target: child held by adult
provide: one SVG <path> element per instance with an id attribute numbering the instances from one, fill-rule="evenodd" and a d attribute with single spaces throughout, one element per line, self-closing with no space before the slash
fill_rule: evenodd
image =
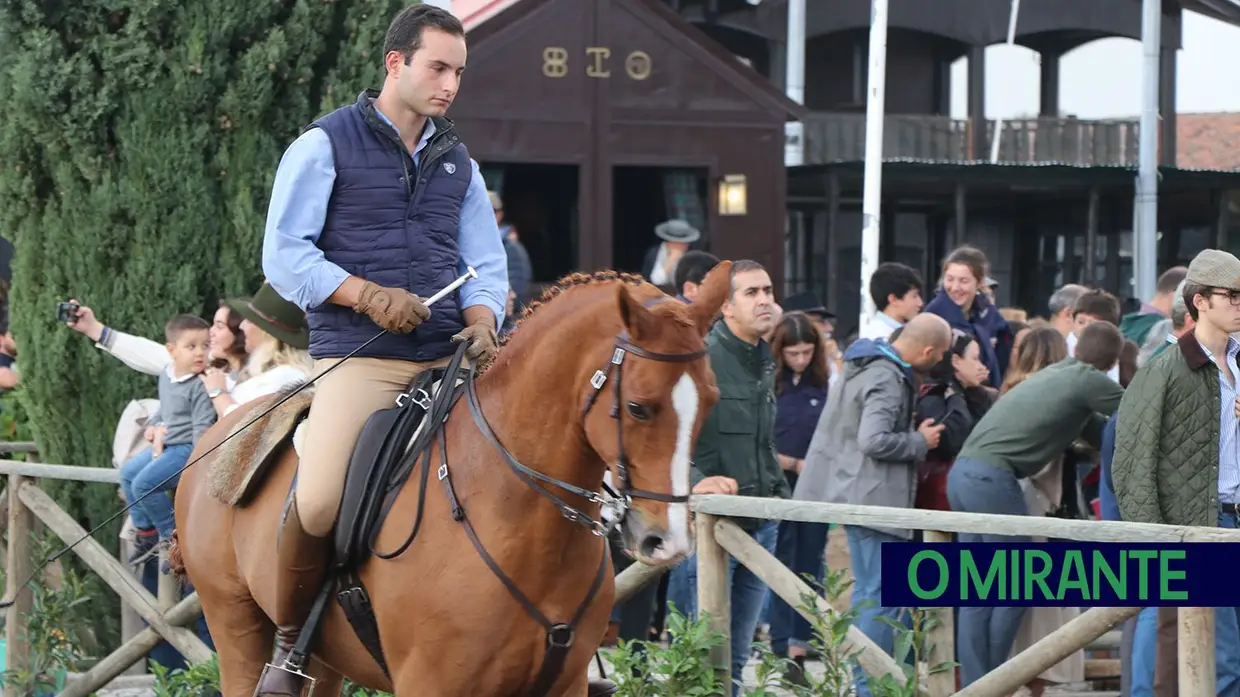
<path id="1" fill-rule="evenodd" d="M 200 376 L 206 367 L 210 325 L 200 317 L 184 314 L 173 317 L 165 326 L 166 348 L 171 359 L 169 367 L 158 376 L 159 409 L 150 418 L 145 435 L 152 445 L 123 464 L 120 473 L 121 488 L 126 501 L 132 506 L 130 515 L 137 530 L 130 564 L 142 564 L 169 543 L 175 526 L 173 504 L 166 492 L 174 488 L 196 442 L 215 423 L 217 415 Z"/>

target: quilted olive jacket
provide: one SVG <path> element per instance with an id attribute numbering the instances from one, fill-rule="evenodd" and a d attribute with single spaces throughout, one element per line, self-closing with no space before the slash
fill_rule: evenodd
<path id="1" fill-rule="evenodd" d="M 1191 331 L 1179 338 L 1178 345 L 1153 356 L 1137 373 L 1125 392 L 1118 413 L 1115 454 L 1112 466 L 1112 481 L 1123 521 L 1217 527 L 1220 411 L 1219 374 Z"/>

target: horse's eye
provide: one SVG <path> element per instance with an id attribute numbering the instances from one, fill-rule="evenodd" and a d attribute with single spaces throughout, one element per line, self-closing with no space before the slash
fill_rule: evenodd
<path id="1" fill-rule="evenodd" d="M 639 421 L 643 421 L 648 420 L 651 416 L 650 410 L 647 406 L 634 402 L 629 402 L 627 406 L 629 414 L 635 419 Z"/>

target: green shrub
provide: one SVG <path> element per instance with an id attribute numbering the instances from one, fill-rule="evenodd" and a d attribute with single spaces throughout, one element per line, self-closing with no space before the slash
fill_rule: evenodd
<path id="1" fill-rule="evenodd" d="M 728 694 L 717 678 L 710 661 L 710 650 L 724 641 L 721 633 L 710 631 L 704 617 L 692 623 L 670 605 L 667 620 L 670 639 L 668 646 L 645 641 L 622 642 L 609 656 L 620 697 L 702 697 Z M 858 651 L 847 649 L 846 637 L 862 606 L 850 607 L 846 612 L 827 614 L 818 609 L 814 595 L 805 595 L 800 606 L 811 614 L 812 648 L 825 668 L 821 677 L 805 671 L 807 686 L 788 682 L 784 677 L 791 661 L 773 654 L 765 644 L 757 644 L 756 685 L 743 687 L 741 694 L 745 697 L 771 697 L 788 693 L 796 697 L 839 697 L 853 692 Z M 923 610 L 912 610 L 912 629 L 891 621 L 895 634 L 895 655 L 904 672 L 903 680 L 888 675 L 868 679 L 868 685 L 874 697 L 918 697 L 918 666 L 921 658 L 931 647 L 926 645 L 927 633 L 938 626 L 938 618 Z M 805 579 L 833 603 L 851 586 L 844 571 L 828 571 L 821 586 L 809 576 Z M 929 667 L 928 674 L 954 669 L 954 662 Z"/>
<path id="2" fill-rule="evenodd" d="M 154 688 L 155 697 L 214 697 L 220 693 L 220 680 L 218 660 L 214 656 L 209 660 L 188 665 L 184 668 L 170 671 L 156 661 L 150 661 L 150 669 L 156 678 Z"/>
<path id="3" fill-rule="evenodd" d="M 127 369 L 54 320 L 56 303 L 74 296 L 98 311 L 103 321 L 141 336 L 158 337 L 165 319 L 180 312 L 210 313 L 221 296 L 252 292 L 261 279 L 260 248 L 270 186 L 282 151 L 314 117 L 353 100 L 363 88 L 380 86 L 382 37 L 392 16 L 414 0 L 281 0 L 275 3 L 240 0 L 13 0 L 0 6 L 0 170 L 0 229 L 15 245 L 11 302 L 12 331 L 21 348 L 25 404 L 44 461 L 87 466 L 111 466 L 111 440 L 118 416 L 129 399 L 154 395 L 155 381 Z M 88 530 L 108 518 L 120 505 L 114 487 L 46 481 L 47 491 Z M 118 601 L 108 593 L 92 609 L 92 620 L 113 647 L 119 642 Z M 120 520 L 102 528 L 96 539 L 107 549 L 117 552 Z"/>
<path id="4" fill-rule="evenodd" d="M 70 570 L 64 570 L 55 588 L 40 582 L 31 583 L 33 599 L 31 612 L 26 615 L 24 639 L 29 643 L 30 667 L 23 669 L 9 668 L 0 674 L 0 685 L 19 687 L 20 694 L 27 695 L 53 694 L 62 688 L 67 671 L 82 670 L 90 658 L 86 653 L 95 643 L 89 629 L 87 607 L 93 600 L 91 589 L 79 576 Z M 32 547 L 37 555 L 47 555 L 59 541 L 50 536 L 32 535 Z"/>

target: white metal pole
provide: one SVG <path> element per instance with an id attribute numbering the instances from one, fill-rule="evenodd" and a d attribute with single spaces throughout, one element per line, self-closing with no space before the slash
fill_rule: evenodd
<path id="1" fill-rule="evenodd" d="M 871 276 L 879 264 L 880 248 L 880 225 L 883 147 L 883 131 L 885 111 L 885 80 L 888 10 L 888 0 L 871 0 L 871 25 L 869 39 L 869 60 L 864 157 L 863 206 L 863 224 L 861 254 L 861 308 L 860 327 L 863 332 L 875 316 L 876 308 L 869 291 Z"/>
<path id="2" fill-rule="evenodd" d="M 1008 32 L 1006 44 L 1010 47 L 1014 45 L 1014 41 L 1016 30 L 1020 4 L 1020 0 L 1011 0 Z M 1001 136 L 1003 123 L 1002 118 L 996 117 L 995 126 L 991 148 L 991 155 L 990 160 L 992 164 L 998 162 L 1000 151 Z"/>
<path id="3" fill-rule="evenodd" d="M 1134 222 L 1134 284 L 1136 297 L 1146 301 L 1153 296 L 1156 280 L 1157 254 L 1157 197 L 1158 193 L 1157 172 L 1160 40 L 1161 30 L 1161 0 L 1143 0 L 1142 10 L 1143 86 L 1139 131 L 1139 169 L 1137 185 L 1137 197 L 1140 214 Z"/>
<path id="4" fill-rule="evenodd" d="M 787 97 L 800 104 L 804 104 L 805 68 L 806 15 L 806 0 L 789 0 L 787 7 L 787 38 L 785 80 Z M 786 123 L 785 165 L 789 167 L 802 165 L 804 158 L 804 130 L 803 123 L 795 121 Z"/>

